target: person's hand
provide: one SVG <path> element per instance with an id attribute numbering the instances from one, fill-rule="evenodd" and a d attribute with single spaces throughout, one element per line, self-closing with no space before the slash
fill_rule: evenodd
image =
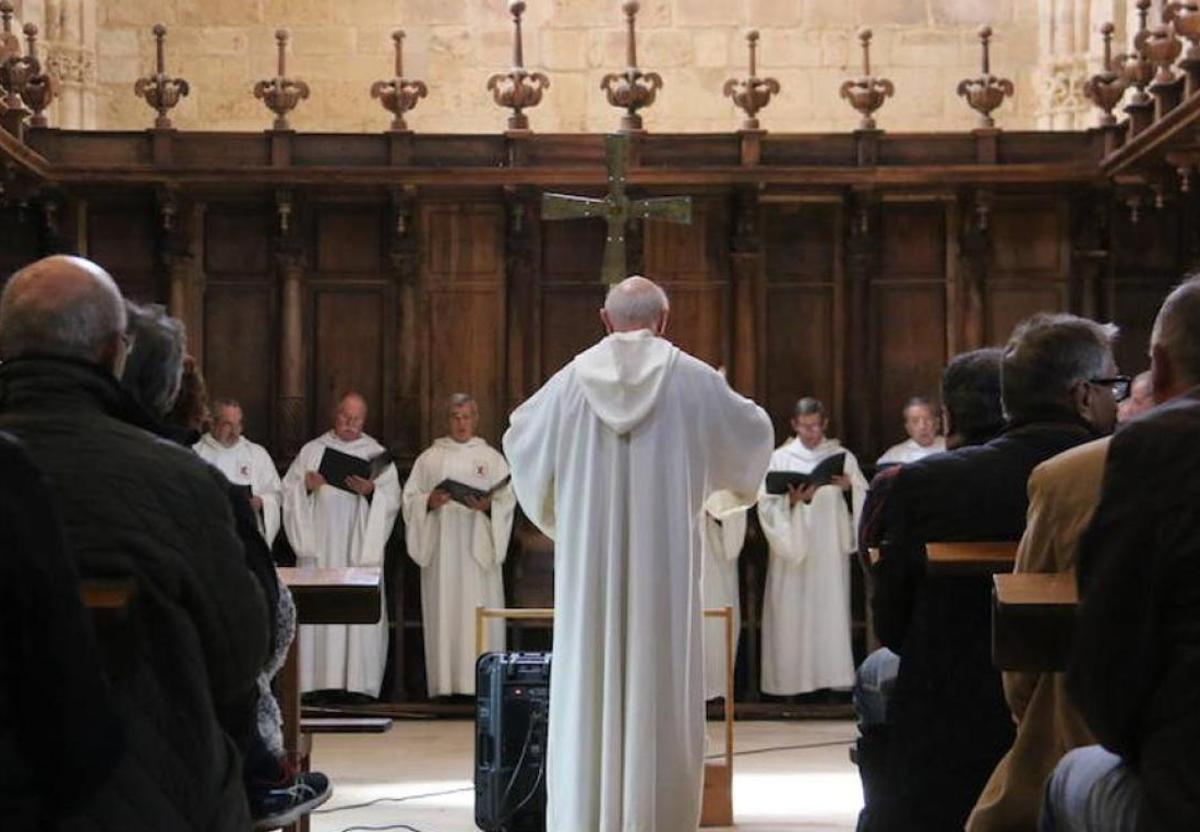
<path id="1" fill-rule="evenodd" d="M 466 499 L 466 504 L 468 508 L 474 511 L 486 512 L 491 509 L 492 501 L 492 495 L 488 494 L 480 498 L 476 498 L 468 496 Z"/>
<path id="2" fill-rule="evenodd" d="M 440 489 L 436 489 L 430 493 L 427 502 L 427 510 L 432 511 L 438 510 L 451 500 L 450 493 Z"/>
<path id="3" fill-rule="evenodd" d="M 844 475 L 835 475 L 831 477 L 831 483 L 839 488 L 843 491 L 848 491 L 851 487 L 850 478 L 843 474 Z"/>
<path id="4" fill-rule="evenodd" d="M 351 475 L 346 478 L 345 485 L 354 492 L 363 497 L 367 497 L 371 495 L 375 489 L 375 484 L 373 480 L 355 475 Z"/>
<path id="5" fill-rule="evenodd" d="M 261 497 L 257 495 L 250 495 L 249 502 L 253 510 L 260 511 L 263 506 L 263 501 Z"/>
<path id="6" fill-rule="evenodd" d="M 307 491 L 311 493 L 323 486 L 327 485 L 327 481 L 319 472 L 313 471 L 308 471 L 305 475 L 305 486 Z"/>
<path id="7" fill-rule="evenodd" d="M 810 503 L 816 490 L 815 486 L 810 484 L 799 487 L 795 486 L 789 486 L 788 494 L 790 506 L 795 506 L 798 502 Z"/>

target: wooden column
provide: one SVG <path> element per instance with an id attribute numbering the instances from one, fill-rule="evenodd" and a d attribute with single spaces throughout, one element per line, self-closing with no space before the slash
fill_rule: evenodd
<path id="1" fill-rule="evenodd" d="M 985 307 L 985 286 L 990 247 L 990 238 L 988 232 L 988 218 L 990 211 L 990 195 L 978 191 L 958 205 L 958 278 L 954 288 L 957 303 L 949 310 L 954 319 L 951 323 L 956 333 L 956 352 L 963 352 L 983 347 L 987 340 Z"/>
<path id="2" fill-rule="evenodd" d="M 421 411 L 421 353 L 419 295 L 420 241 L 415 187 L 394 189 L 391 195 L 391 214 L 392 230 L 389 247 L 390 278 L 396 289 L 398 340 L 395 347 L 397 360 L 396 407 L 397 434 L 392 439 L 391 446 L 399 451 L 404 462 L 411 462 L 420 451 Z"/>
<path id="3" fill-rule="evenodd" d="M 203 372 L 204 346 L 204 276 L 203 269 L 204 203 L 179 202 L 175 196 L 160 197 L 160 220 L 164 237 L 164 262 L 168 287 L 168 310 L 171 315 L 183 322 L 187 337 L 187 351 L 195 360 L 199 369 Z"/>
<path id="4" fill-rule="evenodd" d="M 506 201 L 506 235 L 505 246 L 508 305 L 507 348 L 508 358 L 504 405 L 501 410 L 503 425 L 508 414 L 533 392 L 540 377 L 540 338 L 536 336 L 541 330 L 540 289 L 540 222 L 538 194 L 512 191 Z"/>
<path id="5" fill-rule="evenodd" d="M 292 460 L 306 439 L 306 389 L 307 363 L 303 337 L 304 315 L 304 278 L 306 267 L 303 247 L 296 229 L 298 223 L 294 215 L 294 204 L 290 192 L 279 192 L 276 197 L 279 226 L 278 231 L 276 256 L 280 293 L 279 370 L 277 420 L 277 451 L 281 460 Z"/>
<path id="6" fill-rule="evenodd" d="M 760 209 L 755 188 L 741 189 L 735 195 L 730 261 L 732 284 L 732 324 L 733 342 L 729 377 L 731 385 L 746 397 L 754 398 L 764 392 L 764 386 L 759 378 L 764 333 L 760 324 L 764 319 L 760 305 L 763 301 L 762 282 L 762 247 Z"/>
<path id="7" fill-rule="evenodd" d="M 874 448 L 873 404 L 870 392 L 877 377 L 877 362 L 870 299 L 870 285 L 879 263 L 881 211 L 877 195 L 867 190 L 852 195 L 848 209 L 850 220 L 845 249 L 847 296 L 845 319 L 845 401 L 841 405 L 843 441 L 851 448 Z"/>

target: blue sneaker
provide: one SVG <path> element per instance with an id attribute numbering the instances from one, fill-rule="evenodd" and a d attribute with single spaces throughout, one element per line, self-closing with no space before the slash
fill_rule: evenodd
<path id="1" fill-rule="evenodd" d="M 332 786 L 328 778 L 320 772 L 299 773 L 285 785 L 267 790 L 251 797 L 251 807 L 254 818 L 254 830 L 276 829 L 292 824 L 324 803 L 332 794 Z"/>

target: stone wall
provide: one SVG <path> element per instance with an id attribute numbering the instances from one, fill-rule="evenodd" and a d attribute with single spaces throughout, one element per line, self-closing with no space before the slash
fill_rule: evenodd
<path id="1" fill-rule="evenodd" d="M 954 92 L 959 80 L 979 74 L 978 25 L 993 26 L 993 72 L 1014 81 L 1017 93 L 996 115 L 1000 126 L 1012 129 L 1085 127 L 1093 121 L 1072 93 L 1074 81 L 1096 63 L 1099 22 L 1110 17 L 1122 25 L 1133 0 L 644 0 L 638 20 L 640 65 L 661 74 L 666 85 L 644 119 L 651 131 L 728 131 L 739 125 L 739 113 L 720 93 L 725 79 L 746 75 L 745 31 L 760 30 L 760 74 L 778 78 L 784 91 L 762 114 L 763 127 L 776 131 L 852 130 L 858 117 L 837 93 L 844 78 L 859 74 L 860 52 L 853 32 L 862 24 L 874 29 L 873 69 L 896 84 L 897 92 L 878 115 L 879 126 L 892 131 L 959 130 L 974 126 L 974 115 Z M 289 74 L 307 81 L 313 92 L 291 119 L 299 130 L 370 131 L 386 129 L 390 118 L 368 93 L 371 82 L 392 76 L 392 29 L 406 29 L 406 76 L 426 81 L 430 94 L 407 119 L 414 130 L 430 132 L 492 132 L 504 129 L 505 115 L 485 89 L 487 77 L 510 66 L 512 27 L 505 0 L 93 0 L 25 0 L 30 13 L 93 6 L 95 67 L 94 116 L 61 119 L 62 125 L 125 129 L 149 126 L 153 113 L 132 92 L 134 81 L 153 66 L 153 23 L 168 25 L 168 71 L 189 80 L 193 92 L 172 114 L 177 126 L 188 129 L 257 130 L 270 125 L 270 114 L 250 93 L 254 81 L 274 75 L 276 27 L 290 28 Z M 601 76 L 624 67 L 623 21 L 618 0 L 529 0 L 524 24 L 526 66 L 549 74 L 552 83 L 542 104 L 529 112 L 532 129 L 542 132 L 607 131 L 618 125 L 619 112 L 608 105 L 599 87 Z"/>

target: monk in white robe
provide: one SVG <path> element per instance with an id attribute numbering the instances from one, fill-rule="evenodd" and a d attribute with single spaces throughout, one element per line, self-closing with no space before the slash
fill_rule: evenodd
<path id="1" fill-rule="evenodd" d="M 282 485 L 274 463 L 266 449 L 244 437 L 242 433 L 243 412 L 239 403 L 232 400 L 218 400 L 212 405 L 213 421 L 210 429 L 192 448 L 204 460 L 220 470 L 232 484 L 251 488 L 249 501 L 257 519 L 258 528 L 268 547 L 272 546 L 280 527 L 282 500 Z"/>
<path id="2" fill-rule="evenodd" d="M 418 457 L 402 494 L 408 554 L 420 567 L 427 684 L 429 697 L 475 693 L 476 646 L 475 607 L 504 607 L 502 568 L 510 539 L 516 500 L 508 480 L 509 470 L 504 457 L 475 434 L 478 418 L 476 402 L 467 394 L 454 394 L 449 403 L 449 435 L 438 439 Z M 439 486 L 449 479 L 485 493 L 482 497 L 467 493 L 460 503 Z M 491 622 L 485 650 L 504 650 L 504 622 Z"/>
<path id="3" fill-rule="evenodd" d="M 792 424 L 797 435 L 774 451 L 769 470 L 808 473 L 829 456 L 845 452 L 844 473 L 828 486 L 795 488 L 780 496 L 761 492 L 757 510 L 770 550 L 762 619 L 762 691 L 775 695 L 792 695 L 823 689 L 851 688 L 854 680 L 850 612 L 850 555 L 856 548 L 856 534 L 867 485 L 854 455 L 838 442 L 825 436 L 827 420 L 822 403 L 807 397 L 798 402 Z M 851 493 L 849 508 L 844 493 Z"/>
<path id="4" fill-rule="evenodd" d="M 601 315 L 609 335 L 569 363 L 514 413 L 503 443 L 518 498 L 527 516 L 555 542 L 555 612 L 547 766 L 548 830 L 563 832 L 678 832 L 696 829 L 699 820 L 705 741 L 700 515 L 706 496 L 723 488 L 740 494 L 740 504 L 749 506 L 769 460 L 772 429 L 762 409 L 732 391 L 716 371 L 661 338 L 668 318 L 667 297 L 654 283 L 634 276 L 612 288 Z"/>
<path id="5" fill-rule="evenodd" d="M 727 659 L 735 663 L 741 623 L 738 566 L 738 559 L 744 544 L 747 525 L 747 509 L 739 503 L 737 495 L 727 491 L 713 493 L 706 501 L 703 514 L 704 531 L 701 540 L 704 556 L 702 594 L 705 610 L 732 607 L 734 648 L 733 657 L 727 657 L 725 619 L 706 617 L 704 640 L 706 700 L 727 696 Z"/>
<path id="6" fill-rule="evenodd" d="M 327 447 L 367 461 L 385 452 L 383 447 L 363 431 L 368 406 L 360 394 L 349 393 L 338 402 L 333 429 L 304 445 L 283 479 L 285 532 L 297 556 L 298 567 L 343 568 L 358 566 L 382 566 L 385 546 L 400 506 L 400 488 L 395 466 L 389 463 L 374 480 L 356 476 L 347 477 L 344 490 L 326 482 L 318 470 Z M 387 648 L 387 621 L 384 613 L 379 623 L 368 625 L 305 625 L 300 628 L 301 690 L 343 689 L 379 696 Z"/>
<path id="7" fill-rule="evenodd" d="M 909 439 L 890 448 L 876 461 L 879 466 L 911 463 L 933 454 L 946 451 L 945 437 L 938 435 L 938 426 L 932 403 L 923 397 L 914 397 L 907 402 L 903 410 L 904 427 Z"/>

